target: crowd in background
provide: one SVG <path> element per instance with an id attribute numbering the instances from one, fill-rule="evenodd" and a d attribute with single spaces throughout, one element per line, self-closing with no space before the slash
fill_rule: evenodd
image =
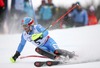
<path id="1" fill-rule="evenodd" d="M 56 11 L 56 7 L 53 3 L 52 0 L 49 0 L 45 1 L 47 0 L 42 0 L 41 3 L 40 7 L 39 5 L 37 12 L 36 10 L 36 15 L 38 15 L 39 16 L 38 21 L 38 22 L 44 26 L 49 26 L 55 19 Z M 44 25 L 44 23 L 45 23 L 45 24 Z"/>
<path id="2" fill-rule="evenodd" d="M 88 9 L 89 10 L 84 9 L 78 1 L 79 6 L 78 6 L 72 11 L 67 15 L 65 17 L 63 20 L 64 24 L 68 27 L 74 27 L 87 26 L 94 25 L 98 24 L 98 20 L 95 13 L 95 9 L 93 5 L 90 5 Z M 71 8 L 74 7 L 75 4 L 73 4 Z M 61 26 L 61 28 L 62 28 L 62 27 Z"/>
<path id="3" fill-rule="evenodd" d="M 11 4 L 11 8 L 9 12 L 7 5 L 7 3 L 8 5 L 7 0 L 0 0 L 0 33 L 3 33 L 4 32 L 4 28 L 3 26 L 6 18 L 7 25 L 8 27 L 6 28 L 10 30 L 7 32 L 13 32 L 11 31 L 15 30 L 15 32 L 19 32 L 21 31 L 20 24 L 22 18 L 26 16 L 28 16 L 34 18 L 34 9 L 33 9 L 31 0 L 12 0 Z M 58 26 L 54 28 L 62 28 L 66 27 L 64 28 L 74 27 L 87 26 L 94 25 L 98 24 L 98 22 L 100 18 L 100 12 L 99 14 L 100 9 L 98 5 L 98 7 L 96 10 L 93 4 L 92 4 L 88 6 L 86 7 L 88 8 L 83 8 L 79 2 L 78 1 L 79 6 L 78 6 L 67 15 L 60 21 L 59 22 L 56 26 Z M 50 24 L 58 19 L 58 18 L 75 5 L 76 4 L 72 4 L 72 6 L 71 7 L 66 9 L 67 8 L 57 7 L 55 6 L 52 0 L 41 0 L 41 4 L 42 5 L 38 6 L 38 10 L 35 11 L 38 23 L 46 27 L 50 25 Z"/>

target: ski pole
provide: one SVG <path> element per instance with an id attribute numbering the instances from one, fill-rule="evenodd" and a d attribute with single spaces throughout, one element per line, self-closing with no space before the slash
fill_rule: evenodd
<path id="1" fill-rule="evenodd" d="M 53 26 L 59 21 L 65 17 L 63 16 L 65 16 L 71 12 L 72 10 L 78 6 L 79 6 L 77 2 L 76 4 L 63 15 L 54 22 L 43 31 L 41 33 L 37 34 L 33 34 L 32 36 L 32 40 L 35 40 L 41 36 L 43 35 L 41 34 L 45 32 L 45 31 Z"/>
<path id="2" fill-rule="evenodd" d="M 62 19 L 74 9 L 78 6 L 80 5 L 77 3 L 64 14 L 60 17 L 54 22 L 43 31 L 44 32 L 48 29 L 52 27 L 53 26 Z"/>
<path id="3" fill-rule="evenodd" d="M 34 9 L 32 0 L 30 0 L 31 5 L 33 10 L 33 14 L 34 18 L 36 24 L 38 24 L 38 22 L 36 18 L 35 10 Z"/>
<path id="4" fill-rule="evenodd" d="M 22 59 L 32 57 L 43 58 L 49 58 L 45 56 L 33 55 L 29 55 L 27 56 L 21 56 L 20 59 Z"/>

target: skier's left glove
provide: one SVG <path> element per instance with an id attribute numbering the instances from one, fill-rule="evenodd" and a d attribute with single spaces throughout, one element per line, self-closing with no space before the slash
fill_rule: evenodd
<path id="1" fill-rule="evenodd" d="M 17 58 L 21 55 L 20 54 L 17 50 L 13 57 L 10 58 L 10 61 L 13 63 L 15 63 Z"/>
<path id="2" fill-rule="evenodd" d="M 37 34 L 33 34 L 31 38 L 34 42 L 35 41 L 43 38 L 43 33 L 39 33 Z"/>

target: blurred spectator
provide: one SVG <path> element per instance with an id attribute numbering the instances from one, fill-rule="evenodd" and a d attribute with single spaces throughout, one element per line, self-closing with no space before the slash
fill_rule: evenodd
<path id="1" fill-rule="evenodd" d="M 29 0 L 12 0 L 11 7 L 11 13 L 13 13 L 15 17 L 16 14 L 16 16 L 21 18 L 22 17 L 26 15 L 30 17 L 33 17 L 33 9 L 31 4 Z"/>
<path id="2" fill-rule="evenodd" d="M 97 18 L 95 14 L 95 10 L 94 6 L 90 6 L 88 12 L 88 25 L 93 25 L 98 24 Z"/>
<path id="3" fill-rule="evenodd" d="M 53 5 L 52 0 L 48 0 L 46 4 L 46 2 L 47 1 L 43 0 L 41 2 L 41 4 L 38 9 L 39 11 L 39 15 L 41 16 L 41 20 L 48 22 L 52 20 L 55 14 L 55 9 L 56 11 L 54 4 Z"/>
<path id="4" fill-rule="evenodd" d="M 41 6 L 39 13 L 40 15 L 42 20 L 45 21 L 49 21 L 52 17 L 52 11 L 50 7 L 46 4 L 45 4 Z"/>
<path id="5" fill-rule="evenodd" d="M 72 11 L 69 15 L 69 17 L 72 17 L 74 21 L 74 25 L 75 27 L 84 26 L 88 24 L 88 15 L 86 10 L 81 7 L 80 2 L 78 7 L 77 5 L 77 8 Z"/>
<path id="6" fill-rule="evenodd" d="M 11 18 L 13 21 L 16 20 L 18 21 L 18 19 L 19 21 L 22 16 L 23 18 L 24 12 L 24 0 L 12 0 L 11 5 L 11 11 L 10 12 Z M 12 17 L 13 17 L 13 18 L 12 19 Z"/>
<path id="7" fill-rule="evenodd" d="M 3 0 L 0 0 L 0 7 L 4 7 L 5 5 Z"/>
<path id="8" fill-rule="evenodd" d="M 22 19 L 25 15 L 26 14 L 24 10 L 24 0 L 12 0 L 11 3 L 11 9 L 8 16 L 11 16 L 7 18 L 9 19 L 7 20 L 8 24 L 9 33 L 18 32 L 20 31 L 20 27 L 19 24 L 21 23 L 17 23 L 21 21 L 21 17 Z M 11 26 L 12 26 L 12 27 L 11 28 Z"/>
<path id="9" fill-rule="evenodd" d="M 55 6 L 52 2 L 52 0 L 48 0 L 48 1 L 47 5 L 50 6 L 50 7 L 52 11 L 52 15 L 55 15 L 56 11 L 56 7 Z"/>
<path id="10" fill-rule="evenodd" d="M 30 17 L 33 18 L 33 9 L 32 5 L 29 0 L 24 0 L 24 11 L 28 14 L 26 15 Z"/>
<path id="11" fill-rule="evenodd" d="M 96 15 L 99 25 L 100 23 L 100 3 L 97 8 L 95 10 Z"/>
<path id="12" fill-rule="evenodd" d="M 23 11 L 24 9 L 24 0 L 15 0 L 15 6 L 16 10 L 18 10 Z"/>
<path id="13" fill-rule="evenodd" d="M 68 15 L 66 15 L 63 20 L 62 22 L 64 22 L 61 24 L 66 26 L 66 28 L 74 27 L 72 26 L 74 26 L 74 22 L 73 17 L 68 17 Z M 73 5 L 67 10 L 69 10 L 74 7 L 75 4 L 71 4 Z M 73 12 L 74 8 L 73 10 L 69 13 Z"/>
<path id="14" fill-rule="evenodd" d="M 4 9 L 5 5 L 3 0 L 0 0 L 0 25 L 1 27 L 1 23 L 4 17 Z"/>
<path id="15" fill-rule="evenodd" d="M 20 13 L 24 11 L 24 0 L 19 0 L 21 1 L 16 0 L 12 0 L 11 3 L 11 10 L 10 11 L 13 16 L 15 14 L 20 15 Z"/>
<path id="16" fill-rule="evenodd" d="M 18 30 L 19 33 L 21 26 L 18 25 L 21 23 L 17 23 L 21 21 L 21 17 L 22 18 L 26 16 L 33 18 L 34 14 L 33 16 L 33 9 L 32 4 L 30 0 L 12 0 L 11 3 L 11 10 L 10 14 L 11 18 L 10 16 L 8 20 L 9 20 L 9 26 L 8 24 L 9 28 L 9 32 L 11 33 L 14 32 L 15 29 L 17 33 Z M 9 27 L 12 25 L 13 25 L 13 27 Z M 17 30 L 16 29 L 17 27 Z"/>
<path id="17" fill-rule="evenodd" d="M 11 10 L 10 10 L 12 14 L 15 12 L 15 0 L 12 0 L 11 5 Z"/>
<path id="18" fill-rule="evenodd" d="M 3 29 L 4 21 L 6 16 L 7 4 L 7 0 L 0 0 L 0 33 L 4 32 Z"/>
<path id="19" fill-rule="evenodd" d="M 38 11 L 40 11 L 41 7 L 45 5 L 46 4 L 45 0 L 42 0 L 41 3 L 42 4 L 38 7 Z"/>

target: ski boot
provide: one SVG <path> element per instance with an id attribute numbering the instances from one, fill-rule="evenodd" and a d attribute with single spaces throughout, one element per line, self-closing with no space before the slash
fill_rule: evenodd
<path id="1" fill-rule="evenodd" d="M 55 60 L 60 60 L 62 62 L 66 62 L 73 58 L 75 56 L 75 52 L 70 52 L 66 50 L 58 49 L 56 50 L 55 50 L 54 54 L 58 55 L 58 58 Z"/>

